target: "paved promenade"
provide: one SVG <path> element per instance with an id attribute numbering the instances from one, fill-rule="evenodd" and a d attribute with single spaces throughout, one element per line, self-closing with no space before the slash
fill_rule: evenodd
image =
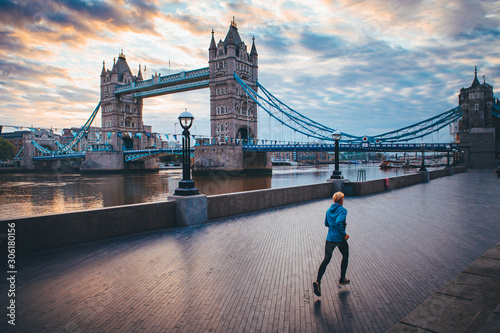
<path id="1" fill-rule="evenodd" d="M 352 280 L 350 286 L 337 287 L 341 254 L 336 250 L 323 279 L 321 298 L 313 295 L 312 284 L 323 256 L 325 236 L 324 215 L 332 200 L 322 200 L 215 221 L 202 226 L 165 230 L 24 255 L 19 258 L 16 286 L 16 328 L 7 325 L 7 316 L 2 315 L 0 331 L 6 332 L 384 332 L 390 329 L 499 242 L 500 181 L 489 171 L 470 170 L 466 173 L 435 179 L 430 182 L 371 196 L 346 199 L 350 254 L 347 276 Z M 5 312 L 8 286 L 4 278 L 0 283 L 0 303 Z"/>

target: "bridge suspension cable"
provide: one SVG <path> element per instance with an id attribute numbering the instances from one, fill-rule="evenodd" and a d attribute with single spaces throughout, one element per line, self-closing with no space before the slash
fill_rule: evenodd
<path id="1" fill-rule="evenodd" d="M 52 151 L 40 145 L 33 140 L 32 141 L 35 148 L 45 155 L 60 155 L 77 153 L 73 149 L 79 142 L 83 137 L 89 133 L 89 129 L 97 114 L 101 104 L 100 101 L 89 118 L 86 122 L 80 129 L 75 137 L 69 142 L 65 145 L 60 144 L 59 142 L 55 142 L 59 148 L 57 151 Z"/>
<path id="2" fill-rule="evenodd" d="M 335 129 L 319 123 L 305 116 L 283 103 L 257 81 L 257 87 L 261 90 L 263 95 L 260 95 L 251 88 L 242 80 L 235 73 L 234 76 L 236 80 L 248 95 L 269 115 L 283 125 L 293 130 L 309 137 L 327 141 L 333 141 L 331 135 Z M 358 136 L 342 132 L 342 142 L 373 142 L 377 143 L 384 142 L 390 143 L 397 142 L 405 142 L 426 136 L 438 131 L 461 118 L 462 114 L 461 107 L 457 107 L 430 118 L 402 128 L 388 132 L 372 136 Z"/>
<path id="3" fill-rule="evenodd" d="M 331 140 L 331 134 L 336 130 L 320 124 L 306 117 L 290 108 L 276 98 L 257 82 L 259 88 L 261 88 L 266 97 L 262 97 L 252 89 L 242 80 L 235 73 L 234 76 L 236 80 L 252 100 L 259 105 L 261 109 L 262 109 L 281 124 L 295 131 L 310 137 L 322 140 Z"/>
<path id="4" fill-rule="evenodd" d="M 101 102 L 98 103 L 98 104 L 91 115 L 87 121 L 82 127 L 74 138 L 73 140 L 72 140 L 63 147 L 56 151 L 56 154 L 65 154 L 69 152 L 76 145 L 77 145 L 80 140 L 86 135 L 88 135 L 90 127 L 97 114 L 101 104 Z"/>
<path id="5" fill-rule="evenodd" d="M 48 149 L 42 146 L 35 141 L 33 140 L 31 141 L 35 148 L 43 154 L 46 155 L 51 155 L 55 154 L 55 152 Z"/>

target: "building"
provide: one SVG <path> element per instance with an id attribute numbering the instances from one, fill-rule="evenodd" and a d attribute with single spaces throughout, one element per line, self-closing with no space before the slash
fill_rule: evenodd
<path id="1" fill-rule="evenodd" d="M 476 66 L 474 79 L 470 88 L 461 88 L 459 96 L 459 104 L 462 110 L 462 118 L 459 122 L 459 147 L 464 156 L 464 161 L 467 166 L 475 168 L 495 167 L 496 150 L 495 132 L 499 130 L 497 122 L 493 120 L 494 115 L 493 108 L 495 101 L 493 93 L 493 87 L 485 82 L 485 79 L 481 85 L 477 77 L 477 68 Z"/>
<path id="2" fill-rule="evenodd" d="M 143 109 L 143 103 L 142 98 L 135 98 L 130 94 L 118 96 L 114 93 L 116 88 L 121 85 L 136 83 L 143 81 L 142 73 L 140 65 L 137 76 L 133 75 L 127 63 L 126 58 L 122 51 L 118 57 L 118 62 L 114 58 L 112 70 L 107 70 L 103 60 L 103 66 L 100 77 L 101 99 L 101 127 L 106 142 L 112 145 L 113 149 L 117 150 L 132 149 L 142 149 L 142 135 L 144 131 L 143 119 L 142 115 Z M 158 79 L 158 74 L 155 78 Z"/>
<path id="3" fill-rule="evenodd" d="M 248 54 L 246 44 L 242 41 L 235 22 L 234 17 L 224 41 L 220 40 L 216 45 L 213 30 L 209 51 L 209 65 L 211 116 L 211 136 L 218 142 L 236 143 L 236 140 L 257 140 L 257 104 L 250 98 L 246 94 L 234 77 L 234 72 L 257 93 L 258 65 L 258 56 L 254 39 L 251 50 Z"/>
<path id="4" fill-rule="evenodd" d="M 284 161 L 295 161 L 295 154 L 292 152 L 272 152 L 271 156 L 273 160 Z"/>
<path id="5" fill-rule="evenodd" d="M 23 148 L 25 137 L 30 134 L 34 132 L 30 131 L 13 131 L 15 132 L 1 133 L 0 132 L 0 137 L 1 137 L 13 144 L 14 148 L 14 154 L 17 155 L 22 148 Z"/>
<path id="6" fill-rule="evenodd" d="M 39 129 L 31 128 L 28 130 L 21 130 L 8 133 L 1 133 L 0 136 L 10 142 L 14 145 L 14 151 L 17 156 L 21 149 L 27 145 L 32 146 L 31 141 L 34 141 L 41 146 L 50 150 L 57 150 L 56 142 L 61 142 L 61 136 L 57 134 L 52 130 L 46 129 Z M 24 152 L 21 156 L 25 156 Z"/>

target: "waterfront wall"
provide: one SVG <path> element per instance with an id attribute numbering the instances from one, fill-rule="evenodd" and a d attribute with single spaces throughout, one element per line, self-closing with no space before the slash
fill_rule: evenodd
<path id="1" fill-rule="evenodd" d="M 462 173 L 467 171 L 467 167 L 457 167 L 453 168 L 448 168 L 432 171 L 425 173 L 418 173 L 399 176 L 383 179 L 379 179 L 361 182 L 348 182 L 343 184 L 342 188 L 344 193 L 348 196 L 360 196 L 378 193 L 384 191 L 396 189 L 421 183 L 434 179 L 454 174 Z"/>
<path id="2" fill-rule="evenodd" d="M 16 232 L 16 251 L 21 253 L 99 240 L 158 229 L 174 228 L 180 226 L 177 220 L 177 201 L 165 201 L 161 202 L 137 204 L 56 214 L 41 215 L 0 221 L 1 228 L 0 233 L 6 234 L 7 224 L 14 221 Z M 262 210 L 319 199 L 331 198 L 334 191 L 335 183 L 330 182 L 316 184 L 215 195 L 207 196 L 207 215 L 210 220 Z M 420 173 L 388 178 L 388 185 L 384 179 L 380 179 L 363 182 L 343 182 L 343 189 L 346 195 L 360 196 L 372 194 L 425 182 L 436 178 L 467 171 L 465 167 L 437 170 L 424 174 Z"/>
<path id="3" fill-rule="evenodd" d="M 209 220 L 261 210 L 312 200 L 325 198 L 333 196 L 334 183 L 321 183 L 317 184 L 270 189 L 257 190 L 235 193 L 208 196 L 208 218 Z"/>
<path id="4" fill-rule="evenodd" d="M 171 228 L 176 226 L 176 202 L 172 201 L 137 204 L 64 213 L 54 214 L 47 214 L 0 221 L 2 225 L 2 232 L 6 233 L 8 223 L 15 222 L 16 246 L 16 252 L 21 253 L 109 238 L 137 233 L 157 229 Z"/>

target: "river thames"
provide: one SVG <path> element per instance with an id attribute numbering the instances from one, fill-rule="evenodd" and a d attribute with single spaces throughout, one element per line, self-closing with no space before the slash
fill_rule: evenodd
<path id="1" fill-rule="evenodd" d="M 42 214 L 74 211 L 79 210 L 167 200 L 169 196 L 173 194 L 182 176 L 182 169 L 166 169 L 155 173 L 121 174 L 60 174 L 44 173 L 22 174 L 0 174 L 0 217 L 4 219 Z M 319 166 L 274 166 L 272 175 L 256 177 L 226 177 L 222 176 L 206 177 L 194 177 L 195 183 L 201 194 L 208 195 L 318 183 L 326 181 L 334 169 L 334 165 L 321 165 Z M 358 170 L 365 170 L 367 180 L 385 178 L 410 173 L 417 172 L 418 169 L 400 169 L 380 170 L 377 164 L 354 164 L 340 166 L 344 178 L 356 181 L 358 176 Z"/>

